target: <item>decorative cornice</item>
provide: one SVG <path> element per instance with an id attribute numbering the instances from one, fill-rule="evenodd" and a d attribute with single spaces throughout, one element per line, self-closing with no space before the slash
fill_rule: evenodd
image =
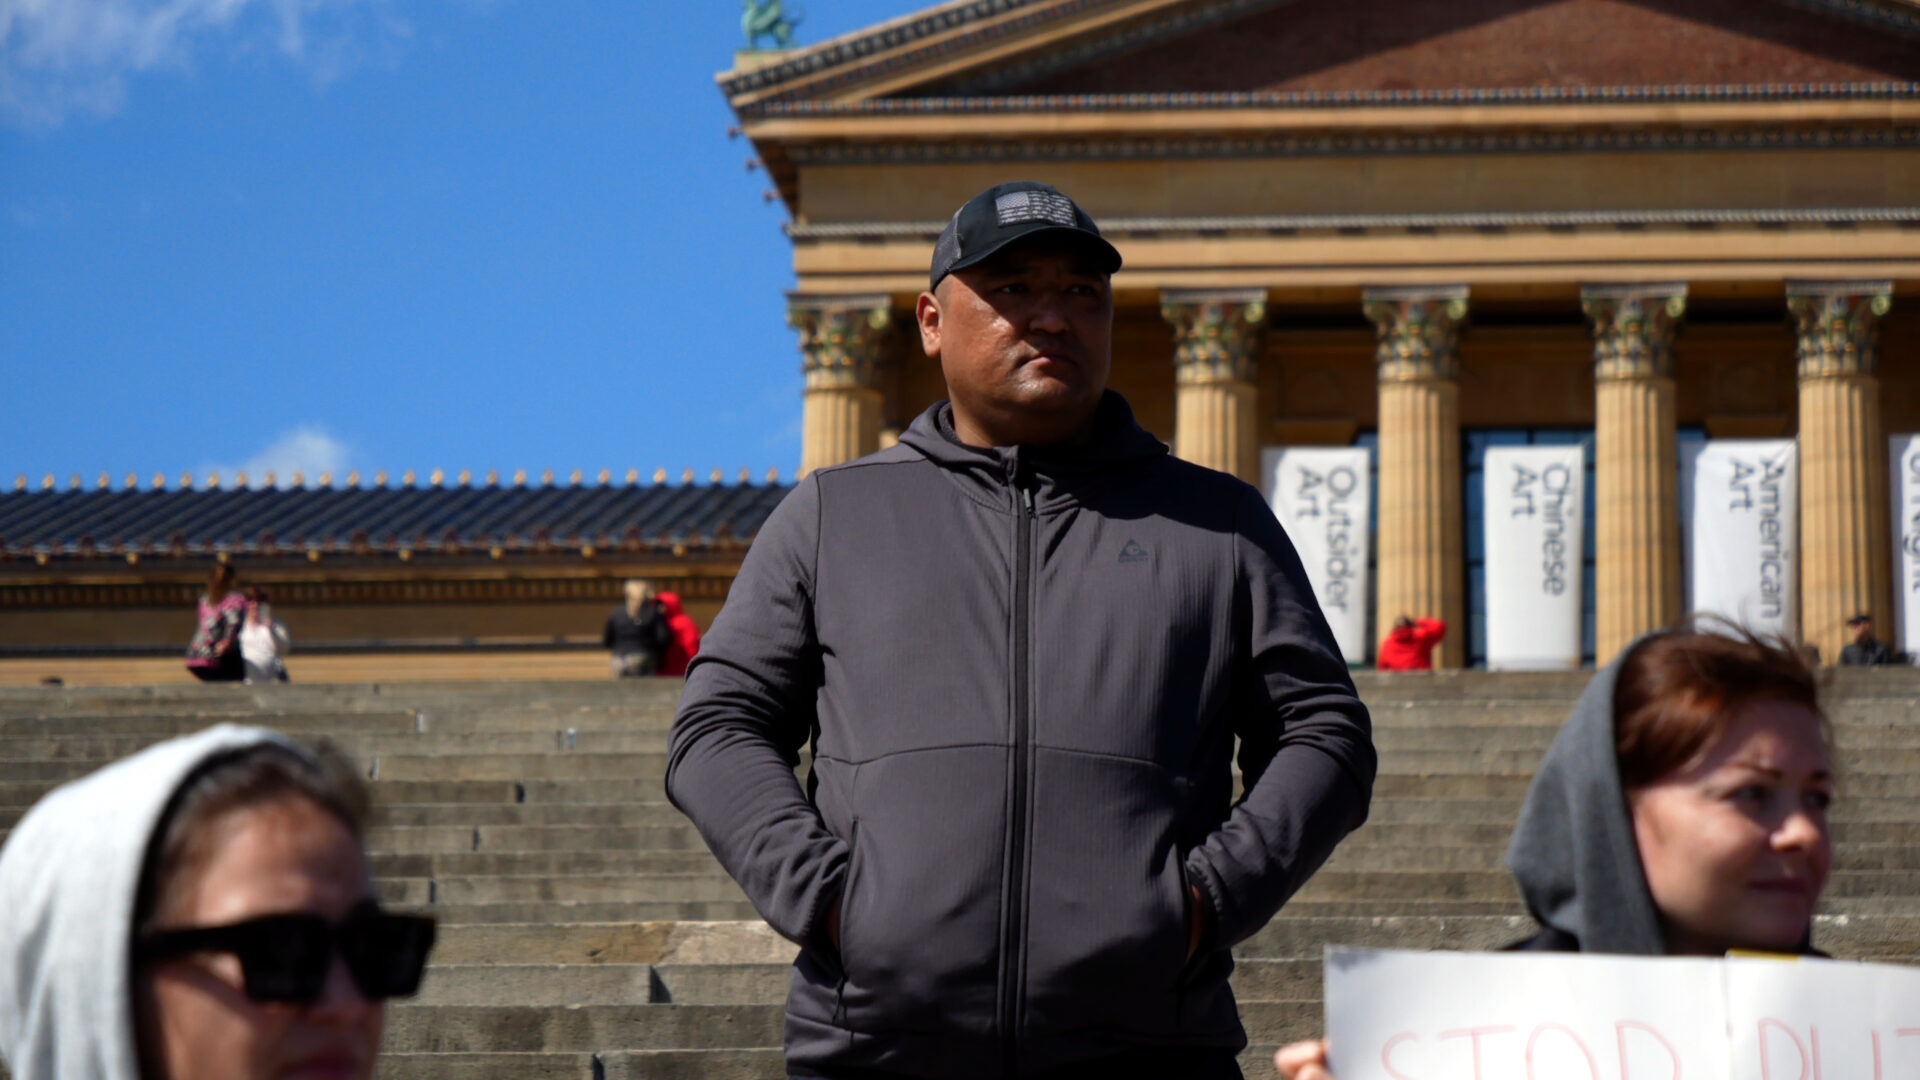
<path id="1" fill-rule="evenodd" d="M 1203 383 L 1231 380 L 1251 383 L 1255 378 L 1255 368 L 1267 322 L 1266 290 L 1163 290 L 1161 294 L 1161 314 L 1174 327 L 1176 379 L 1181 383 Z"/>
<path id="2" fill-rule="evenodd" d="M 623 576 L 488 579 L 476 580 L 369 580 L 277 581 L 270 575 L 249 574 L 248 583 L 263 586 L 279 607 L 382 604 L 555 603 L 591 601 L 618 602 L 622 594 Z M 89 607 L 190 609 L 205 586 L 197 581 L 87 582 L 15 584 L 0 581 L 0 610 Z M 723 599 L 732 576 L 663 572 L 649 568 L 645 575 L 659 587 L 678 592 L 685 599 Z"/>
<path id="3" fill-rule="evenodd" d="M 837 67 L 843 70 L 773 96 L 768 100 L 786 100 L 825 93 L 996 42 L 1114 4 L 1121 0 L 975 0 L 950 4 L 802 50 L 792 56 L 721 79 L 721 89 L 730 99 L 821 75 Z M 995 69 L 961 85 L 1004 86 L 1182 35 L 1211 24 L 1282 3 L 1287 0 L 1199 0 L 1172 14 L 1150 19 L 1044 58 Z M 1909 34 L 1920 34 L 1920 13 L 1876 0 L 1788 0 L 1798 6 Z M 977 30 L 953 33 L 985 21 Z"/>
<path id="4" fill-rule="evenodd" d="M 1168 234 L 1288 234 L 1305 232 L 1486 230 L 1675 227 L 1895 224 L 1920 224 L 1920 207 L 1838 207 L 1794 209 L 1658 209 L 1400 214 L 1281 215 L 1109 218 L 1100 221 L 1101 231 L 1107 236 L 1144 237 Z M 915 222 L 851 222 L 785 226 L 783 231 L 796 242 L 836 241 L 935 240 L 945 221 Z"/>
<path id="5" fill-rule="evenodd" d="M 744 117 L 759 119 L 823 116 L 1190 111 L 1200 110 L 1293 109 L 1337 110 L 1363 108 L 1404 107 L 1731 104 L 1822 101 L 1900 101 L 1920 99 L 1920 82 L 1856 82 L 1852 83 L 1796 83 L 1621 85 L 1617 86 L 1295 91 L 1185 92 L 1051 95 L 888 97 L 847 101 L 769 100 L 740 110 Z"/>
<path id="6" fill-rule="evenodd" d="M 800 345 L 803 356 L 802 371 L 807 389 L 875 388 L 882 355 L 881 343 L 892 322 L 890 298 L 884 295 L 853 296 L 791 296 L 787 322 L 800 332 Z"/>
<path id="7" fill-rule="evenodd" d="M 1880 319 L 1890 309 L 1892 286 L 1890 281 L 1788 281 L 1787 286 L 1787 307 L 1796 324 L 1797 336 L 1798 376 L 1803 379 L 1845 375 L 1874 375 L 1877 365 Z"/>
<path id="8" fill-rule="evenodd" d="M 360 489 L 358 472 L 346 476 L 344 487 L 335 484 L 333 474 L 322 472 L 311 481 L 304 472 L 295 471 L 283 482 L 269 470 L 254 484 L 243 471 L 237 475 L 232 486 L 223 489 L 219 473 L 211 473 L 198 489 L 191 473 L 182 474 L 176 490 L 279 492 L 354 490 Z M 478 484 L 471 470 L 460 470 L 454 483 L 447 483 L 444 470 L 433 469 L 425 486 L 488 490 L 523 487 L 526 480 L 525 470 L 518 471 L 511 485 L 502 485 L 498 470 L 490 470 Z M 70 476 L 65 492 L 74 493 L 85 491 L 129 493 L 143 491 L 138 473 L 128 472 L 116 490 L 109 473 L 100 472 L 92 489 L 87 489 L 78 473 Z M 629 467 L 618 481 L 612 469 L 600 468 L 593 481 L 599 488 L 648 486 L 639 469 Z M 564 484 L 556 482 L 553 470 L 546 470 L 533 488 L 581 487 L 586 485 L 584 470 L 573 469 Z M 166 474 L 156 471 L 145 490 L 163 492 L 169 490 Z M 18 495 L 33 490 L 25 474 L 15 475 L 11 490 Z M 45 475 L 38 490 L 49 495 L 60 490 L 52 474 Z M 388 474 L 382 470 L 369 490 L 388 489 Z M 651 485 L 666 486 L 668 479 L 665 469 L 655 469 Z M 765 483 L 778 484 L 780 477 L 779 468 L 773 467 L 765 473 Z M 751 483 L 751 470 L 743 468 L 737 473 L 739 484 Z M 415 487 L 411 469 L 403 474 L 402 489 Z M 717 477 L 725 472 L 717 468 L 711 472 Z"/>
<path id="9" fill-rule="evenodd" d="M 1920 11 L 1895 9 L 1887 4 L 1868 0 L 1786 0 L 1795 6 L 1838 15 L 1908 34 L 1920 35 Z"/>
<path id="10" fill-rule="evenodd" d="M 1673 376 L 1673 339 L 1685 310 L 1687 291 L 1685 283 L 1659 284 L 1603 285 L 1584 286 L 1581 293 L 1582 307 L 1590 322 L 1594 338 L 1595 376 L 1598 380 Z"/>
<path id="11" fill-rule="evenodd" d="M 1466 285 L 1368 288 L 1363 292 L 1363 311 L 1376 328 L 1376 375 L 1380 382 L 1426 379 L 1454 380 L 1458 377 L 1457 338 L 1468 314 L 1469 289 Z"/>
<path id="12" fill-rule="evenodd" d="M 1210 135 L 1012 140 L 793 144 L 785 150 L 795 166 L 1052 161 L 1204 159 L 1292 157 L 1749 151 L 1805 151 L 1920 147 L 1920 125 L 1859 125 L 1855 126 L 1634 129 L 1593 129 L 1562 131 L 1361 132 L 1227 136 Z"/>
<path id="13" fill-rule="evenodd" d="M 722 90 L 730 99 L 844 66 L 845 70 L 798 90 L 787 90 L 782 96 L 826 92 L 958 51 L 986 45 L 1079 13 L 1113 4 L 1122 0 L 975 0 L 934 9 L 922 16 L 882 26 L 869 33 L 852 35 L 809 48 L 792 58 L 760 67 L 721 81 Z M 1024 9 L 1034 9 L 1019 17 L 1005 18 L 973 31 L 954 35 L 905 52 L 892 51 L 981 21 L 1009 15 Z M 880 53 L 892 54 L 865 64 L 860 61 Z"/>

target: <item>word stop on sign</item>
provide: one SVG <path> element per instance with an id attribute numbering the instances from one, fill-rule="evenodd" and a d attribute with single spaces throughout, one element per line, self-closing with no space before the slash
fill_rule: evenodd
<path id="1" fill-rule="evenodd" d="M 1328 949 L 1325 963 L 1327 1027 L 1334 1073 L 1345 1080 L 1859 1080 L 1920 1076 L 1920 970 L 1811 960 L 1657 958 L 1515 953 L 1433 953 Z"/>

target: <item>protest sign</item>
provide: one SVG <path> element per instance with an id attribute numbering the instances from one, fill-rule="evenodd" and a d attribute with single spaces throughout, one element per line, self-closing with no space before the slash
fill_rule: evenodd
<path id="1" fill-rule="evenodd" d="M 1365 447 L 1278 448 L 1262 451 L 1266 497 L 1301 558 L 1316 597 L 1345 658 L 1351 664 L 1363 664 L 1368 658 L 1367 618 L 1369 594 L 1367 569 L 1370 546 L 1370 451 Z"/>
<path id="2" fill-rule="evenodd" d="M 1891 440 L 1892 512 L 1894 567 L 1895 624 L 1893 635 L 1897 648 L 1910 653 L 1920 653 L 1920 434 L 1896 435 Z"/>
<path id="3" fill-rule="evenodd" d="M 1920 1075 L 1920 969 L 1816 960 L 1785 963 L 1764 959 L 1729 959 L 1726 964 L 1726 989 L 1733 1078 L 1760 1080 L 1887 1080 Z"/>
<path id="4" fill-rule="evenodd" d="M 1328 948 L 1325 961 L 1326 1026 L 1332 1072 L 1343 1080 L 1589 1080 L 1888 1080 L 1920 1073 L 1920 969 L 1803 959 L 1712 959 L 1541 953 L 1444 953 Z"/>
<path id="5" fill-rule="evenodd" d="M 1581 662 L 1582 540 L 1584 493 L 1584 449 L 1577 445 L 1492 447 L 1486 450 L 1483 475 L 1487 637 L 1486 660 L 1490 670 L 1560 670 L 1577 668 Z"/>
<path id="6" fill-rule="evenodd" d="M 1325 961 L 1325 1002 L 1331 1069 L 1340 1080 L 1658 1080 L 1722 1078 L 1728 1075 L 1726 1024 L 1718 961 L 1696 959 L 1654 959 L 1538 953 L 1434 953 L 1328 949 Z"/>
<path id="7" fill-rule="evenodd" d="M 1798 596 L 1797 527 L 1798 514 L 1797 451 L 1794 440 L 1714 440 L 1683 445 L 1681 456 L 1682 519 L 1687 523 L 1688 610 L 1698 613 L 1714 613 L 1757 632 L 1796 636 Z"/>

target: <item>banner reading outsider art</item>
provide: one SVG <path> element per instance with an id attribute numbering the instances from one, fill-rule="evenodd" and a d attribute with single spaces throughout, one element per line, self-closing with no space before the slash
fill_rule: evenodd
<path id="1" fill-rule="evenodd" d="M 1584 490 L 1583 448 L 1576 446 L 1499 446 L 1487 450 L 1484 464 L 1486 648 L 1487 667 L 1493 670 L 1552 670 L 1577 668 L 1581 661 L 1582 557 Z"/>
<path id="2" fill-rule="evenodd" d="M 1299 554 L 1335 639 L 1349 664 L 1364 664 L 1368 658 L 1367 621 L 1369 594 L 1367 569 L 1370 545 L 1370 452 L 1366 447 L 1266 449 L 1263 453 L 1263 473 L 1268 501 Z"/>
<path id="3" fill-rule="evenodd" d="M 1688 610 L 1716 614 L 1756 631 L 1793 637 L 1797 631 L 1797 452 L 1794 440 L 1717 440 L 1683 443 L 1680 448 L 1681 516 L 1687 527 Z"/>
<path id="4" fill-rule="evenodd" d="M 1920 652 L 1920 434 L 1897 435 L 1891 439 L 1892 514 L 1894 565 L 1895 626 L 1894 633 L 1898 648 L 1909 653 Z"/>

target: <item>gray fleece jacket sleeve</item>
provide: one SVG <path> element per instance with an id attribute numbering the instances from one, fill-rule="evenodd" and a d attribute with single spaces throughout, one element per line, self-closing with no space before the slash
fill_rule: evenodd
<path id="1" fill-rule="evenodd" d="M 850 848 L 830 832 L 797 781 L 793 768 L 812 731 L 821 674 L 812 613 L 819 505 L 817 482 L 809 477 L 777 507 L 754 540 L 725 603 L 690 666 L 680 708 L 671 730 L 665 785 L 669 799 L 693 821 L 716 856 L 773 929 L 803 945 L 826 946 L 825 917 L 841 891 Z"/>
<path id="2" fill-rule="evenodd" d="M 1237 575 L 1235 633 L 1243 649 L 1234 721 L 1245 793 L 1222 826 L 1187 856 L 1188 879 L 1201 887 L 1214 911 L 1208 944 L 1228 948 L 1259 930 L 1326 860 L 1340 840 L 1365 821 L 1377 766 L 1369 715 L 1359 698 L 1293 546 L 1257 492 L 1247 488 L 1236 515 Z"/>

